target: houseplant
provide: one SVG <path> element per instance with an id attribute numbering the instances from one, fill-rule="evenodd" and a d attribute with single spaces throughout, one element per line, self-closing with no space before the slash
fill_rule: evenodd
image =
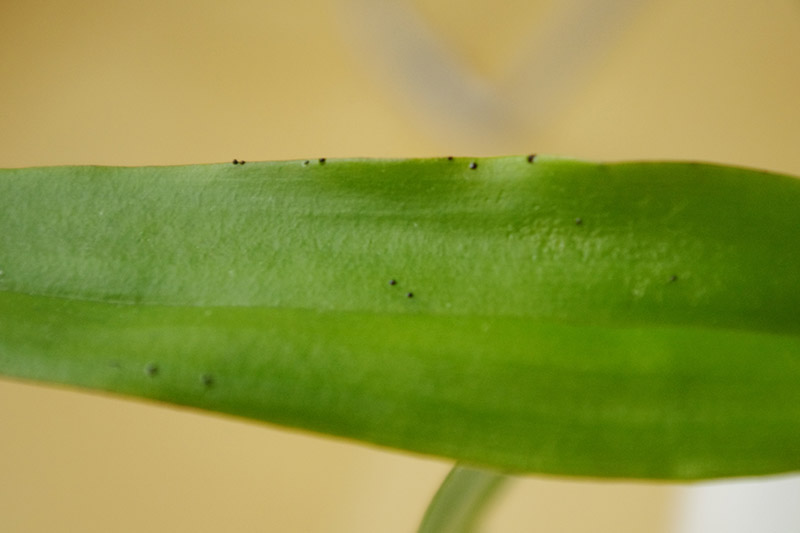
<path id="1" fill-rule="evenodd" d="M 269 2 L 201 3 L 113 4 L 88 1 L 68 4 L 52 1 L 9 6 L 0 19 L 4 34 L 3 134 L 3 167 L 70 164 L 145 165 L 229 160 L 233 157 L 288 159 L 312 154 L 385 156 L 543 152 L 573 154 L 596 159 L 706 159 L 798 174 L 796 83 L 796 2 L 774 3 L 767 10 L 748 2 L 660 3 L 617 39 L 610 55 L 578 89 L 553 124 L 531 121 L 528 129 L 499 141 L 482 128 L 463 127 L 467 108 L 456 114 L 437 107 L 418 115 L 419 102 L 351 57 L 333 4 L 317 2 L 278 5 Z M 396 528 L 401 516 L 413 516 L 445 471 L 444 463 L 357 447 L 198 416 L 5 382 L 1 385 L 3 429 L 14 436 L 0 447 L 6 483 L 4 517 L 18 518 L 28 531 L 51 516 L 43 531 L 59 527 L 103 531 L 121 515 L 133 532 L 144 519 L 170 530 L 190 519 L 195 530 L 259 522 L 264 515 L 294 519 L 294 529 L 315 530 L 310 513 L 293 511 L 290 498 L 301 489 L 316 503 L 317 530 L 370 531 L 391 526 L 378 520 L 404 505 L 410 509 L 391 520 Z M 574 530 L 636 531 L 660 525 L 673 494 L 684 490 L 656 484 L 565 483 L 530 477 L 516 485 L 510 501 L 534 503 L 524 522 L 568 521 Z M 470 2 L 448 10 L 449 2 L 415 3 L 447 44 L 491 86 L 520 36 L 542 27 L 540 4 Z M 522 90 L 525 101 L 543 102 L 534 85 Z M 559 501 L 583 508 L 586 526 Z M 373 521 L 351 520 L 373 513 Z"/>
<path id="2" fill-rule="evenodd" d="M 219 411 L 436 455 L 505 471 L 600 477 L 688 480 L 794 471 L 798 323 L 794 312 L 800 295 L 797 242 L 799 182 L 788 176 L 696 163 L 601 164 L 532 155 L 514 157 L 407 160 L 309 160 L 172 167 L 60 167 L 4 170 L 0 173 L 3 271 L 2 372 L 9 375 L 71 384 Z"/>

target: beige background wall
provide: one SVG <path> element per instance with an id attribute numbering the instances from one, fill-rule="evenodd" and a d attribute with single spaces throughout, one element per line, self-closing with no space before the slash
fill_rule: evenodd
<path id="1" fill-rule="evenodd" d="M 556 5 L 545 1 L 452 0 L 403 2 L 424 26 L 395 26 L 399 43 L 416 33 L 433 36 L 476 90 L 503 104 L 510 119 L 498 122 L 465 106 L 430 105 L 439 85 L 435 72 L 408 77 L 386 54 L 378 24 L 357 0 L 235 1 L 8 0 L 0 3 L 0 167 L 83 163 L 133 165 L 315 157 L 370 156 L 483 155 L 540 152 L 601 159 L 660 158 L 713 160 L 800 174 L 800 2 L 792 0 L 663 0 L 650 2 L 571 88 L 546 101 L 549 121 L 531 114 L 537 88 L 513 74 L 520 68 L 546 81 L 549 74 L 517 56 L 534 33 L 547 30 L 546 16 Z M 440 461 L 185 411 L 0 380 L 0 531 L 162 532 L 195 531 L 411 532 L 449 465 Z M 530 478 L 515 484 L 491 518 L 490 531 L 613 532 L 667 531 L 674 487 L 647 483 L 598 483 Z"/>

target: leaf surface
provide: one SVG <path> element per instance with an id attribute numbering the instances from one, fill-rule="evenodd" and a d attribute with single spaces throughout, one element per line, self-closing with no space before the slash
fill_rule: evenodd
<path id="1" fill-rule="evenodd" d="M 59 167 L 0 170 L 0 373 L 13 377 L 72 385 L 236 415 L 510 471 L 626 478 L 697 479 L 794 471 L 800 463 L 800 180 L 759 171 L 692 163 L 591 163 L 538 156 L 473 159 L 300 161 L 166 167 Z"/>

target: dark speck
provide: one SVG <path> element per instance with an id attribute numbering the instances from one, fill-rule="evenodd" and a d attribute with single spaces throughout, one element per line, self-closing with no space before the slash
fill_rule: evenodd
<path id="1" fill-rule="evenodd" d="M 240 162 L 236 159 L 234 159 L 232 163 L 235 165 L 238 165 L 239 163 Z"/>
<path id="2" fill-rule="evenodd" d="M 536 157 L 536 154 L 531 154 L 527 156 L 527 159 L 528 163 L 533 163 Z"/>
<path id="3" fill-rule="evenodd" d="M 320 158 L 319 161 L 320 164 L 325 164 L 326 162 L 326 158 Z"/>
<path id="4" fill-rule="evenodd" d="M 201 381 L 204 386 L 207 387 L 211 387 L 214 383 L 214 377 L 209 374 L 203 374 L 201 377 Z"/>
<path id="5" fill-rule="evenodd" d="M 448 156 L 447 159 L 449 161 L 453 161 L 454 157 L 452 156 Z"/>
<path id="6" fill-rule="evenodd" d="M 238 164 L 243 165 L 245 164 L 245 161 L 243 160 Z"/>
<path id="7" fill-rule="evenodd" d="M 477 163 L 473 161 L 469 164 L 469 168 L 474 170 L 475 169 L 478 167 Z"/>
<path id="8" fill-rule="evenodd" d="M 157 375 L 159 371 L 159 368 L 157 364 L 153 363 L 148 363 L 145 367 L 144 372 L 145 370 L 146 375 L 153 377 Z"/>
<path id="9" fill-rule="evenodd" d="M 393 285 L 392 286 L 397 284 L 397 281 L 395 279 L 391 279 L 389 282 L 389 285 Z"/>
<path id="10" fill-rule="evenodd" d="M 309 160 L 305 160 L 303 163 L 303 165 L 309 165 L 310 163 L 310 161 Z"/>
<path id="11" fill-rule="evenodd" d="M 672 275 L 670 278 L 670 282 L 676 282 L 678 280 L 678 276 L 676 275 Z"/>
<path id="12" fill-rule="evenodd" d="M 406 294 L 407 298 L 413 298 L 414 296 L 414 294 L 410 292 Z"/>
<path id="13" fill-rule="evenodd" d="M 575 224 L 577 225 L 581 225 L 583 221 L 582 222 L 582 218 L 576 218 L 575 220 Z"/>

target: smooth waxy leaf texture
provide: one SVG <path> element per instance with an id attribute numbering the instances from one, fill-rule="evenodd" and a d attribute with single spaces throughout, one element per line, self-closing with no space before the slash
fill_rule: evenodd
<path id="1" fill-rule="evenodd" d="M 505 157 L 481 159 L 303 161 L 138 168 L 64 167 L 1 170 L 0 184 L 0 372 L 8 376 L 73 385 L 227 413 L 512 471 L 611 477 L 691 479 L 797 471 L 800 460 L 800 182 L 790 177 L 734 168 L 688 163 L 600 164 L 550 158 Z"/>

